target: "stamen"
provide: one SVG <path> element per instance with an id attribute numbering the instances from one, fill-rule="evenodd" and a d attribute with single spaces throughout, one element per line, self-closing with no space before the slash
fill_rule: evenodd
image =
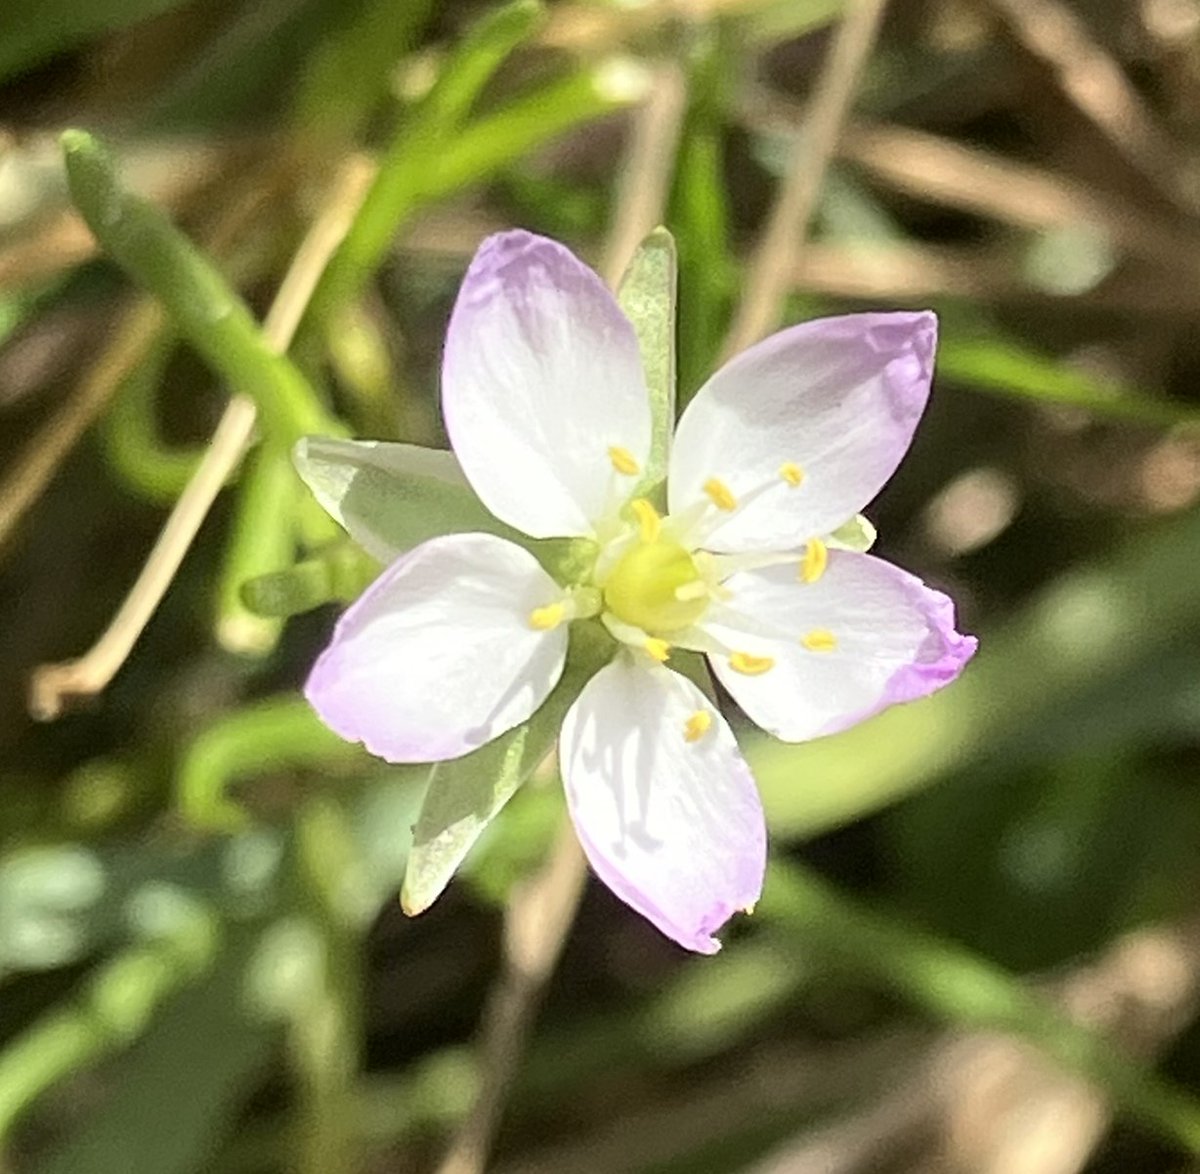
<path id="1" fill-rule="evenodd" d="M 834 634 L 828 629 L 818 628 L 810 631 L 801 638 L 801 644 L 810 651 L 820 653 L 831 652 L 837 648 L 837 640 Z"/>
<path id="2" fill-rule="evenodd" d="M 760 675 L 770 670 L 775 664 L 774 659 L 768 656 L 757 656 L 746 652 L 736 651 L 730 657 L 729 662 L 732 669 L 744 675 L 753 676 Z"/>
<path id="3" fill-rule="evenodd" d="M 694 743 L 701 739 L 711 726 L 712 722 L 711 714 L 704 710 L 697 710 L 686 720 L 684 728 L 684 737 L 687 742 Z"/>
<path id="4" fill-rule="evenodd" d="M 626 476 L 636 476 L 641 471 L 637 461 L 627 448 L 615 445 L 608 448 L 608 456 L 615 471 Z"/>
<path id="5" fill-rule="evenodd" d="M 647 498 L 637 498 L 630 503 L 630 508 L 633 513 L 638 524 L 641 541 L 648 544 L 656 541 L 660 535 L 662 522 L 661 518 L 653 505 Z"/>
<path id="6" fill-rule="evenodd" d="M 660 663 L 664 662 L 669 658 L 671 646 L 666 640 L 655 637 L 648 637 L 643 644 L 643 648 L 652 658 Z"/>
<path id="7" fill-rule="evenodd" d="M 560 625 L 566 617 L 567 608 L 564 602 L 557 602 L 542 607 L 536 608 L 530 613 L 528 621 L 530 626 L 535 630 L 544 631 L 552 630 Z"/>
<path id="8" fill-rule="evenodd" d="M 728 486 L 720 479 L 712 477 L 703 484 L 702 489 L 716 507 L 724 512 L 730 512 L 736 509 L 738 503 L 736 498 Z"/>
<path id="9" fill-rule="evenodd" d="M 681 602 L 688 602 L 706 598 L 709 594 L 709 586 L 702 580 L 696 580 L 677 587 L 674 592 L 675 599 Z"/>
<path id="10" fill-rule="evenodd" d="M 828 548 L 824 541 L 814 538 L 808 542 L 800 568 L 799 577 L 804 583 L 811 584 L 817 582 L 825 572 L 828 562 Z"/>
<path id="11" fill-rule="evenodd" d="M 779 468 L 779 475 L 790 487 L 798 487 L 804 481 L 804 473 L 800 466 L 793 462 L 786 462 Z"/>

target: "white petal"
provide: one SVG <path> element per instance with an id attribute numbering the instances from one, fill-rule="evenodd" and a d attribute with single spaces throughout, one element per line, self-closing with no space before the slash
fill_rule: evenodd
<path id="1" fill-rule="evenodd" d="M 908 573 L 874 556 L 833 550 L 823 576 L 815 583 L 800 582 L 794 566 L 776 566 L 732 575 L 724 584 L 733 594 L 729 603 L 704 618 L 702 630 L 729 648 L 774 660 L 774 667 L 753 676 L 734 670 L 727 656 L 709 656 L 715 674 L 753 722 L 785 741 L 799 741 L 842 730 L 892 704 L 923 697 L 953 680 L 973 654 L 978 642 L 955 631 L 953 602 Z"/>
<path id="2" fill-rule="evenodd" d="M 617 895 L 681 945 L 706 954 L 720 948 L 713 935 L 736 911 L 750 909 L 760 896 L 765 865 L 765 824 L 755 783 L 726 722 L 693 682 L 644 658 L 622 654 L 587 684 L 564 722 L 560 746 L 561 766 L 570 813 L 587 856 L 595 872 Z M 700 713 L 708 728 L 689 741 L 688 721 Z"/>
<path id="3" fill-rule="evenodd" d="M 463 756 L 528 718 L 541 704 L 562 674 L 568 640 L 566 626 L 543 632 L 529 626 L 530 612 L 561 597 L 561 591 L 528 551 L 490 535 L 464 534 L 432 539 L 395 561 L 341 617 L 331 643 L 312 670 L 304 692 L 323 720 L 344 739 L 362 742 L 372 753 L 393 762 L 434 762 Z"/>
<path id="4" fill-rule="evenodd" d="M 681 418 L 671 456 L 668 487 L 671 514 L 678 514 L 705 500 L 703 485 L 713 477 L 723 482 L 740 504 L 727 514 L 714 513 L 703 546 L 714 551 L 787 550 L 834 530 L 868 503 L 890 478 L 907 449 L 930 392 L 937 323 L 932 313 L 871 313 L 815 320 L 780 332 L 735 357 L 700 389 Z M 780 475 L 790 466 L 795 486 Z"/>
<path id="5" fill-rule="evenodd" d="M 446 338 L 442 393 L 443 413 L 452 445 L 473 488 L 495 516 L 533 537 L 586 536 L 611 507 L 614 491 L 622 501 L 633 490 L 637 477 L 615 473 L 608 449 L 623 448 L 644 469 L 650 448 L 651 410 L 634 329 L 598 276 L 558 243 L 522 231 L 491 236 L 479 249 L 462 284 Z"/>

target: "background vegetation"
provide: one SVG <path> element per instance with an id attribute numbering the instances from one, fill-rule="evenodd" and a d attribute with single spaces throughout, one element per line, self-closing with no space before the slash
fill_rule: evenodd
<path id="1" fill-rule="evenodd" d="M 429 0 L 9 0 L 0 11 L 0 1163 L 5 1174 L 339 1174 L 432 1170 L 521 1172 L 1187 1172 L 1200 1152 L 1200 786 L 1200 333 L 1200 6 L 1187 0 L 809 0 L 566 0 L 546 8 Z M 612 273 L 660 220 L 678 240 L 680 395 L 694 391 L 729 342 L 831 309 L 933 306 L 943 321 L 936 395 L 909 462 L 870 511 L 884 554 L 950 591 L 983 650 L 958 686 L 832 739 L 786 748 L 738 725 L 767 800 L 775 850 L 765 899 L 714 960 L 686 957 L 601 888 L 556 886 L 554 832 L 562 803 L 551 763 L 525 783 L 432 910 L 408 920 L 397 903 L 425 772 L 383 767 L 324 731 L 296 692 L 337 611 L 372 571 L 305 494 L 286 457 L 297 436 L 320 431 L 443 444 L 435 391 L 443 325 L 465 262 L 486 231 L 518 224 L 559 237 Z M 172 509 L 148 576 L 125 601 Z"/>

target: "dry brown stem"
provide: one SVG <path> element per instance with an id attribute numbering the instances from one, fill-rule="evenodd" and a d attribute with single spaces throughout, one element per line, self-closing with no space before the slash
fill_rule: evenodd
<path id="1" fill-rule="evenodd" d="M 785 177 L 766 224 L 749 262 L 743 295 L 722 347 L 721 359 L 727 359 L 765 336 L 781 321 L 784 297 L 791 284 L 791 276 L 801 252 L 815 206 L 864 69 L 876 39 L 886 0 L 850 0 L 847 6 L 809 106 L 802 135 L 797 138 Z"/>
<path id="2" fill-rule="evenodd" d="M 101 637 L 82 657 L 66 662 L 41 666 L 33 672 L 28 703 L 33 716 L 43 721 L 59 717 L 69 699 L 91 697 L 102 691 L 123 664 L 170 585 L 218 493 L 240 461 L 250 443 L 257 415 L 253 401 L 240 393 L 230 399 L 195 474 L 176 503 L 131 590 Z M 355 157 L 343 168 L 326 207 L 318 217 L 294 257 L 263 326 L 268 343 L 278 351 L 286 350 L 325 264 L 349 226 L 369 182 L 370 165 Z"/>

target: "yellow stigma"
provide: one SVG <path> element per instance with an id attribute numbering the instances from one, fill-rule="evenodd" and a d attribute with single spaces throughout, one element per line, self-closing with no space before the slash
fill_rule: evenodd
<path id="1" fill-rule="evenodd" d="M 636 476 L 640 471 L 638 463 L 629 450 L 621 446 L 614 446 L 608 448 L 608 456 L 615 471 L 625 476 Z"/>
<path id="2" fill-rule="evenodd" d="M 697 710 L 686 720 L 684 728 L 684 737 L 687 742 L 691 743 L 698 742 L 713 724 L 711 714 L 704 710 Z"/>
<path id="3" fill-rule="evenodd" d="M 810 631 L 801 638 L 801 644 L 810 651 L 820 653 L 834 651 L 837 646 L 837 640 L 834 634 L 827 629 L 819 628 Z"/>
<path id="4" fill-rule="evenodd" d="M 528 622 L 533 629 L 543 631 L 552 630 L 562 623 L 566 615 L 566 607 L 564 603 L 559 602 L 536 608 L 530 613 Z"/>
<path id="5" fill-rule="evenodd" d="M 707 480 L 702 486 L 703 490 L 717 508 L 726 512 L 730 512 L 736 509 L 738 501 L 728 486 L 720 479 L 713 477 Z"/>
<path id="6" fill-rule="evenodd" d="M 639 535 L 642 542 L 647 544 L 654 543 L 658 538 L 661 531 L 661 519 L 657 511 L 651 502 L 644 498 L 637 498 L 630 503 L 630 508 L 634 515 L 639 527 Z"/>
<path id="7" fill-rule="evenodd" d="M 791 462 L 786 462 L 779 468 L 779 475 L 790 487 L 798 487 L 804 479 L 804 472 L 798 464 Z"/>
<path id="8" fill-rule="evenodd" d="M 643 648 L 652 658 L 660 663 L 664 662 L 669 658 L 671 646 L 666 640 L 654 637 L 648 637 L 643 644 Z"/>
<path id="9" fill-rule="evenodd" d="M 813 539 L 808 542 L 800 568 L 799 577 L 804 583 L 811 584 L 817 582 L 825 572 L 828 562 L 828 549 L 825 543 L 819 539 Z"/>
<path id="10" fill-rule="evenodd" d="M 760 675 L 770 670 L 775 664 L 774 659 L 768 656 L 758 656 L 748 653 L 739 651 L 732 654 L 729 659 L 730 667 L 741 674 L 752 676 Z"/>
<path id="11" fill-rule="evenodd" d="M 661 634 L 687 628 L 698 620 L 708 606 L 707 588 L 697 595 L 694 585 L 706 586 L 694 560 L 684 546 L 665 540 L 647 540 L 643 530 L 643 541 L 632 545 L 617 563 L 604 585 L 604 605 L 619 619 L 648 633 Z"/>

